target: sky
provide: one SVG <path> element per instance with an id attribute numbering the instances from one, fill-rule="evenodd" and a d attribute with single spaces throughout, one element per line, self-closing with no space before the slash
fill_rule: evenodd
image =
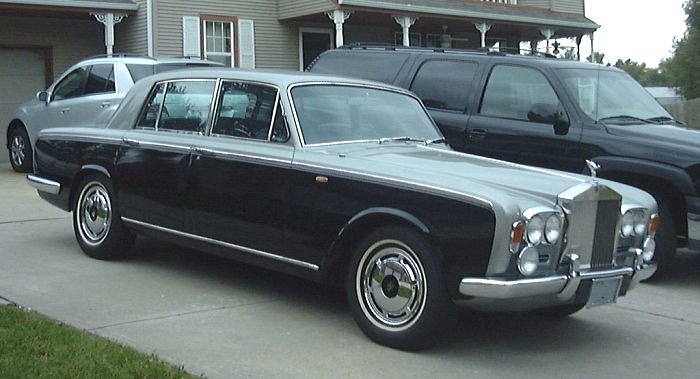
<path id="1" fill-rule="evenodd" d="M 645 64 L 649 67 L 658 67 L 658 63 L 663 59 L 672 56 L 673 37 L 681 38 L 686 29 L 685 20 L 686 16 L 683 10 L 684 0 L 585 0 L 586 16 L 601 26 L 594 34 L 594 50 L 605 54 L 604 63 L 614 64 L 619 59 L 625 60 L 629 58 L 634 61 Z M 585 36 L 581 44 L 582 57 L 590 56 L 590 40 Z"/>

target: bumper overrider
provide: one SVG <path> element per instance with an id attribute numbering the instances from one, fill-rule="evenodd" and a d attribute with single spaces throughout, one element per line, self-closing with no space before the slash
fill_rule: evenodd
<path id="1" fill-rule="evenodd" d="M 463 278 L 459 285 L 459 292 L 463 295 L 472 297 L 496 299 L 511 299 L 545 295 L 556 295 L 560 300 L 565 301 L 572 299 L 582 282 L 597 279 L 622 278 L 622 285 L 618 292 L 623 294 L 641 281 L 651 277 L 657 268 L 655 263 L 645 263 L 642 254 L 642 250 L 637 250 L 634 267 L 626 267 L 596 271 L 580 271 L 579 257 L 575 255 L 569 257 L 569 270 L 567 274 L 516 280 L 506 280 L 495 278 Z"/>

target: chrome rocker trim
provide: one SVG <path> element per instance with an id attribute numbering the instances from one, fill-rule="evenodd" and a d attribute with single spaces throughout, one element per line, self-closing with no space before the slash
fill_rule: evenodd
<path id="1" fill-rule="evenodd" d="M 60 191 L 61 187 L 60 183 L 55 181 L 44 178 L 33 174 L 26 175 L 26 179 L 29 185 L 35 188 L 39 191 L 48 193 L 53 195 L 57 195 Z"/>
<path id="2" fill-rule="evenodd" d="M 314 264 L 274 254 L 246 247 L 229 243 L 222 241 L 167 228 L 123 217 L 120 219 L 125 222 L 159 231 L 168 233 L 220 246 L 245 252 L 251 254 L 291 264 L 316 271 L 320 270 L 318 266 Z"/>
<path id="3" fill-rule="evenodd" d="M 653 263 L 643 263 L 640 251 L 636 259 L 636 268 L 628 267 L 604 271 L 582 272 L 578 270 L 578 257 L 573 257 L 570 261 L 570 269 L 568 274 L 539 278 L 515 280 L 510 281 L 499 279 L 477 278 L 463 278 L 459 285 L 459 292 L 463 295 L 483 298 L 504 299 L 519 298 L 542 295 L 556 295 L 563 300 L 569 299 L 574 295 L 582 280 L 599 279 L 620 276 L 631 276 L 629 290 L 643 280 L 651 277 L 658 267 Z"/>

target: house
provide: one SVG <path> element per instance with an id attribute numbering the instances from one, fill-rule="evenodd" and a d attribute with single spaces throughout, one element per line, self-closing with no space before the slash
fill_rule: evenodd
<path id="1" fill-rule="evenodd" d="M 518 48 L 522 42 L 534 42 L 556 38 L 575 38 L 580 45 L 582 35 L 592 35 L 599 25 L 585 17 L 584 0 L 282 0 L 210 0 L 198 1 L 172 0 L 0 0 L 0 94 L 0 123 L 5 129 L 13 108 L 47 86 L 73 63 L 94 54 L 127 53 L 155 56 L 201 56 L 236 67 L 302 69 L 323 50 L 354 42 L 368 42 L 444 48 Z"/>

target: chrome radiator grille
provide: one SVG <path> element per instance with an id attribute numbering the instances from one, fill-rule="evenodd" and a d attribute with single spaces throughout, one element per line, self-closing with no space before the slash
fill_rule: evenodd
<path id="1" fill-rule="evenodd" d="M 612 264 L 615 250 L 617 235 L 617 225 L 620 213 L 621 196 L 610 188 L 592 183 L 584 183 L 570 189 L 559 195 L 559 203 L 565 210 L 567 214 L 568 225 L 567 240 L 564 253 L 560 259 L 567 254 L 575 254 L 579 256 L 582 269 L 592 270 L 609 268 Z"/>

